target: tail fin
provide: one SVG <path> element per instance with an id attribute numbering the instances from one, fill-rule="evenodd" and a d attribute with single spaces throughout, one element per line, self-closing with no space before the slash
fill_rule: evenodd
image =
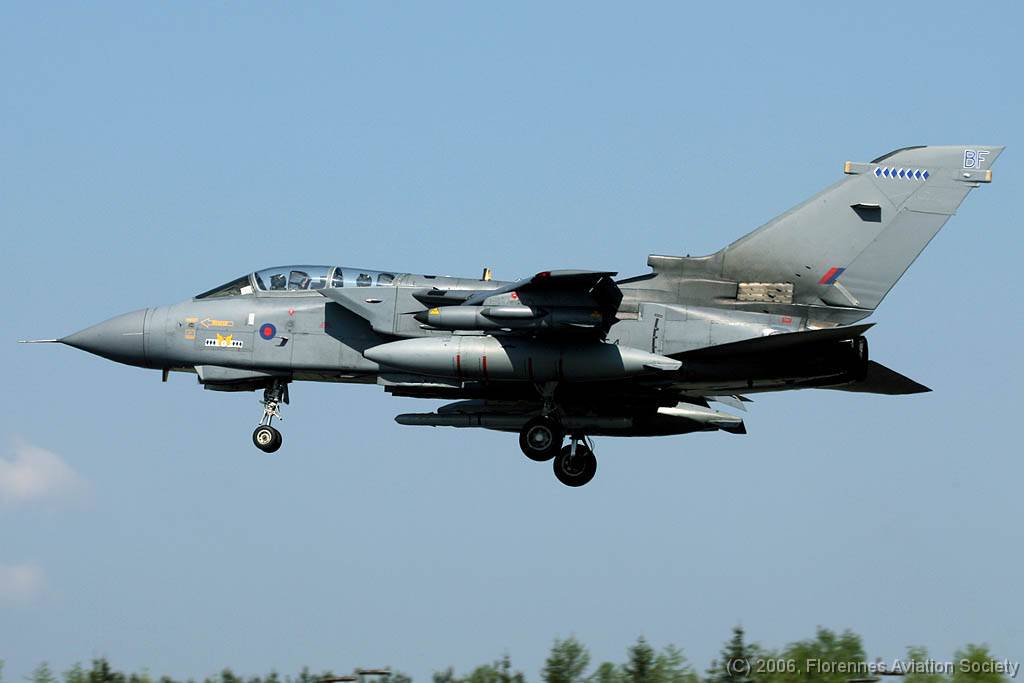
<path id="1" fill-rule="evenodd" d="M 793 303 L 822 304 L 873 310 L 951 216 L 972 188 L 992 180 L 991 166 L 1004 148 L 1000 146 L 923 146 L 900 149 L 867 163 L 847 162 L 844 169 L 847 177 L 720 251 L 723 275 L 732 280 L 751 283 L 793 283 Z"/>

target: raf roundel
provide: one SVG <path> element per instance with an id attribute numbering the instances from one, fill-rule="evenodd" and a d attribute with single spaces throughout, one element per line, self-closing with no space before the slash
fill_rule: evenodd
<path id="1" fill-rule="evenodd" d="M 261 338 L 265 340 L 269 340 L 273 339 L 276 335 L 276 327 L 271 323 L 262 323 L 259 329 L 259 334 Z"/>

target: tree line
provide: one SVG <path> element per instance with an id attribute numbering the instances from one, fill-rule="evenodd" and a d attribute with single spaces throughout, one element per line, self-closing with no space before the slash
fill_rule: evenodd
<path id="1" fill-rule="evenodd" d="M 923 647 L 911 647 L 898 660 L 869 662 L 860 637 L 849 630 L 839 633 L 820 627 L 813 638 L 793 642 L 775 651 L 747 641 L 743 628 L 737 625 L 718 655 L 704 671 L 698 671 L 674 644 L 657 650 L 642 636 L 626 649 L 624 661 L 593 663 L 587 647 L 575 637 L 555 638 L 539 675 L 539 683 L 876 683 L 883 679 L 878 669 L 900 673 L 902 683 L 1008 683 L 1017 672 L 1012 661 L 996 659 L 985 645 L 967 644 L 948 661 L 934 661 Z M 180 681 L 166 675 L 155 677 L 147 671 L 127 672 L 116 670 L 106 658 L 95 658 L 87 668 L 78 663 L 65 672 L 55 673 L 47 662 L 40 663 L 26 679 L 30 683 L 200 683 L 194 679 Z M 508 654 L 498 660 L 480 665 L 460 674 L 451 667 L 432 673 L 432 683 L 526 683 L 531 678 L 514 667 Z M 330 671 L 315 673 L 305 667 L 296 675 L 281 675 L 274 671 L 262 676 L 239 676 L 227 667 L 218 674 L 204 678 L 201 683 L 323 683 L 336 675 Z M 386 683 L 412 683 L 411 676 L 396 670 Z M 2 659 L 0 662 L 0 683 L 4 683 Z M 379 679 L 368 677 L 366 683 Z"/>

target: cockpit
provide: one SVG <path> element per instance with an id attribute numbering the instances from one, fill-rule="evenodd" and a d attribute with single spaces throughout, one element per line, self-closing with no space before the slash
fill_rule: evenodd
<path id="1" fill-rule="evenodd" d="M 340 266 L 293 265 L 268 268 L 246 275 L 196 296 L 197 299 L 250 295 L 260 292 L 298 292 L 328 288 L 393 286 L 398 275 L 390 272 Z"/>

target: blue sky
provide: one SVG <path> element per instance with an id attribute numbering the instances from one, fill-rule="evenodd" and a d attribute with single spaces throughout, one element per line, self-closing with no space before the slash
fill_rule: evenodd
<path id="1" fill-rule="evenodd" d="M 857 3 L 778 4 L 396 4 L 4 3 L 0 14 L 0 215 L 9 290 L 0 359 L 9 372 L 0 412 L 0 654 L 13 681 L 44 659 L 59 668 L 101 654 L 123 667 L 196 677 L 230 665 L 243 672 L 392 664 L 422 680 L 449 663 L 463 669 L 506 653 L 534 679 L 553 636 L 575 634 L 601 659 L 616 659 L 641 632 L 657 645 L 676 643 L 703 669 L 737 621 L 767 647 L 810 636 L 817 624 L 862 633 L 870 656 L 891 659 L 918 642 L 943 658 L 968 641 L 987 641 L 998 656 L 1024 657 L 1018 582 L 1024 561 L 1018 432 L 1022 329 L 1016 275 L 1022 255 L 1015 204 L 1021 182 L 1020 6 L 1013 3 Z M 398 427 L 392 415 L 434 405 L 386 396 L 376 387 L 295 385 L 283 425 L 287 446 L 273 457 L 257 453 L 248 438 L 260 410 L 254 395 L 204 393 L 192 379 L 119 366 L 68 348 L 17 346 L 15 338 L 61 336 L 123 311 L 180 300 L 255 268 L 290 262 L 318 262 L 475 276 L 486 265 L 508 280 L 546 268 L 573 267 L 643 273 L 647 253 L 710 253 L 838 178 L 845 160 L 867 161 L 898 146 L 928 144 L 1008 144 L 990 185 L 973 194 L 880 308 L 870 335 L 873 357 L 936 389 L 926 396 L 895 398 L 808 392 L 757 397 L 747 418 L 749 434 L 601 441 L 599 477 L 583 490 L 566 490 L 503 434 Z"/>

